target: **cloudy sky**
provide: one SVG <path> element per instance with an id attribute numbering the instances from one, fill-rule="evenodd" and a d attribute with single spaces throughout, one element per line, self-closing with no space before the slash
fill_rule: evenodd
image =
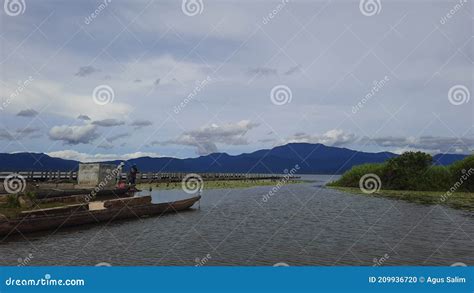
<path id="1" fill-rule="evenodd" d="M 218 151 L 236 154 L 293 142 L 313 142 L 365 151 L 401 151 L 417 149 L 431 152 L 471 153 L 474 148 L 473 51 L 473 1 L 400 1 L 378 0 L 346 1 L 216 1 L 204 0 L 166 1 L 150 0 L 60 1 L 4 0 L 0 14 L 0 79 L 0 152 L 42 152 L 59 157 L 79 159 L 84 161 L 135 157 L 144 155 L 159 156 L 192 157 Z"/>

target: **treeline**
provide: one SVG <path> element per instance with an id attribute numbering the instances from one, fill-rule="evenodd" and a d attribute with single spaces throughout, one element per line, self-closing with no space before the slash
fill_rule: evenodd
<path id="1" fill-rule="evenodd" d="M 448 166 L 439 166 L 433 165 L 433 160 L 431 155 L 421 152 L 405 152 L 400 156 L 390 159 L 383 163 L 357 165 L 342 175 L 340 179 L 329 184 L 330 186 L 349 187 L 359 187 L 360 181 L 363 176 L 367 174 L 375 174 L 380 178 L 381 184 L 381 189 L 390 190 L 436 191 L 446 191 L 450 190 L 455 191 L 474 192 L 474 155 L 469 156 Z"/>

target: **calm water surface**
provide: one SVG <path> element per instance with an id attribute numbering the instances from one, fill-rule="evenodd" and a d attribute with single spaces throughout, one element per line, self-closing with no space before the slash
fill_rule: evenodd
<path id="1" fill-rule="evenodd" d="M 104 262 L 114 265 L 195 265 L 200 261 L 206 265 L 271 265 L 282 262 L 292 265 L 373 265 L 375 259 L 385 258 L 382 265 L 449 265 L 460 262 L 470 265 L 474 264 L 474 214 L 439 206 L 413 204 L 407 202 L 349 194 L 328 189 L 323 186 L 331 176 L 304 176 L 313 181 L 302 184 L 284 186 L 266 201 L 262 200 L 273 187 L 269 186 L 240 189 L 225 189 L 205 190 L 200 207 L 183 213 L 96 225 L 64 229 L 53 234 L 43 233 L 16 236 L 0 242 L 0 265 L 16 265 L 29 256 L 28 265 L 93 265 Z M 153 202 L 161 202 L 190 197 L 180 190 L 153 192 Z"/>

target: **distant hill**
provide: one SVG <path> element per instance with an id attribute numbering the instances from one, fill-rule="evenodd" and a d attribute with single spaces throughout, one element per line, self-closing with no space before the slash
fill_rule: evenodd
<path id="1" fill-rule="evenodd" d="M 216 153 L 196 158 L 181 159 L 165 157 L 155 158 L 143 157 L 126 161 L 128 166 L 136 163 L 141 172 L 218 172 L 241 173 L 283 173 L 285 169 L 289 170 L 298 164 L 300 168 L 299 174 L 340 174 L 354 166 L 365 163 L 376 163 L 381 162 L 398 155 L 388 152 L 372 153 L 355 151 L 345 148 L 331 147 L 320 144 L 298 143 L 293 143 L 269 149 L 265 149 L 233 156 L 223 153 Z M 44 154 L 32 153 L 17 153 L 15 154 L 0 154 L 0 171 L 43 171 L 47 170 L 64 171 L 77 170 L 79 162 L 50 157 Z M 447 165 L 457 160 L 463 159 L 466 155 L 440 154 L 433 157 L 436 165 Z M 112 161 L 112 163 L 118 164 L 122 161 Z"/>
<path id="2" fill-rule="evenodd" d="M 434 156 L 433 157 L 433 161 L 435 165 L 449 165 L 456 161 L 464 159 L 466 156 L 467 155 L 453 154 L 438 154 Z"/>
<path id="3" fill-rule="evenodd" d="M 0 171 L 47 171 L 51 170 L 60 171 L 65 171 L 74 170 L 78 168 L 78 162 L 73 160 L 67 160 L 59 158 L 54 158 L 42 153 L 27 153 L 18 153 L 10 154 L 0 153 Z"/>

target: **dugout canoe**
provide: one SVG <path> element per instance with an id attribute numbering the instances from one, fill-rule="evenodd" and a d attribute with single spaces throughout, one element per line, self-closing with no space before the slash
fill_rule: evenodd
<path id="1" fill-rule="evenodd" d="M 78 195 L 87 194 L 91 194 L 94 189 L 40 189 L 32 191 L 37 199 L 41 199 L 62 197 Z M 118 188 L 114 189 L 106 189 L 96 192 L 96 196 L 97 198 L 109 196 L 124 196 L 130 193 L 137 192 L 137 190 L 133 187 L 128 187 L 121 189 Z"/>
<path id="2" fill-rule="evenodd" d="M 155 204 L 151 204 L 151 196 L 148 202 L 142 200 L 146 197 L 125 198 L 101 202 L 101 207 L 97 208 L 93 202 L 89 204 L 78 204 L 55 208 L 27 211 L 21 213 L 17 218 L 11 219 L 0 219 L 0 236 L 6 236 L 18 233 L 28 233 L 40 231 L 50 230 L 54 231 L 60 228 L 88 224 L 93 224 L 107 222 L 124 219 L 134 219 L 146 216 L 158 216 L 163 214 L 183 211 L 191 208 L 194 204 L 200 200 L 201 196 L 197 196 L 188 199 L 171 202 Z"/>

